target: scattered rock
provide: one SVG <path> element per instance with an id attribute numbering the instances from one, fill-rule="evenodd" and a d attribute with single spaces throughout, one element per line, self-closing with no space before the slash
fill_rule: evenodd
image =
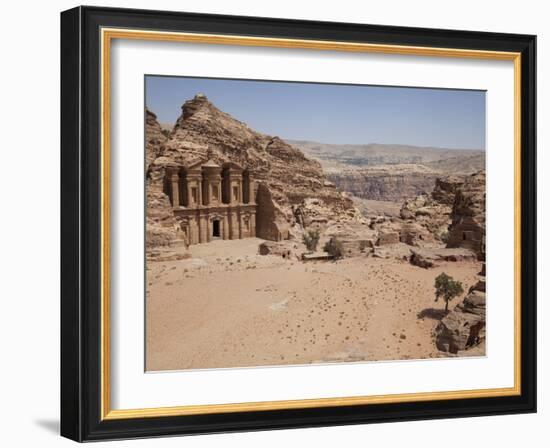
<path id="1" fill-rule="evenodd" d="M 283 243 L 279 243 L 270 241 L 265 241 L 259 245 L 258 253 L 261 255 L 275 255 L 280 256 L 285 259 L 290 259 L 292 255 L 292 251 L 287 244 Z"/>
<path id="2" fill-rule="evenodd" d="M 477 255 L 471 250 L 459 248 L 454 249 L 444 248 L 431 249 L 425 248 L 411 248 L 411 255 L 410 260 L 411 264 L 424 268 L 431 268 L 437 265 L 441 261 L 448 261 L 452 262 L 463 261 L 473 261 L 477 259 Z"/>

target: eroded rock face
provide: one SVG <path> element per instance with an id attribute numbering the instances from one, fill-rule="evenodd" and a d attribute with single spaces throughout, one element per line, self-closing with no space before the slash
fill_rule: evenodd
<path id="1" fill-rule="evenodd" d="M 204 95 L 199 94 L 183 104 L 181 114 L 168 137 L 163 140 L 164 134 L 153 113 L 146 110 L 147 184 L 148 216 L 151 215 L 151 225 L 162 223 L 163 232 L 168 231 L 166 235 L 158 229 L 147 233 L 153 237 L 149 245 L 177 239 L 177 234 L 168 232 L 169 224 L 167 202 L 161 199 L 166 189 L 164 184 L 166 168 L 173 164 L 187 166 L 197 162 L 210 160 L 220 165 L 229 162 L 234 162 L 248 169 L 256 182 L 257 188 L 258 215 L 257 234 L 260 238 L 279 240 L 290 237 L 290 227 L 296 223 L 293 207 L 302 207 L 310 222 L 321 220 L 359 219 L 360 215 L 350 199 L 338 192 L 325 177 L 318 162 L 306 158 L 301 151 L 278 138 L 258 133 L 213 105 Z M 307 209 L 307 200 L 313 198 L 321 202 L 322 207 Z"/>
<path id="2" fill-rule="evenodd" d="M 163 131 L 161 126 L 157 120 L 157 116 L 152 112 L 146 108 L 145 115 L 145 125 L 146 147 L 145 158 L 146 156 L 146 171 L 151 163 L 151 162 L 161 155 L 163 150 L 163 146 L 167 139 L 165 134 Z"/>
<path id="3" fill-rule="evenodd" d="M 485 255 L 485 237 L 486 177 L 484 170 L 467 177 L 462 185 L 457 190 L 454 201 L 451 215 L 452 223 L 449 229 L 448 247 L 459 247 L 468 248 L 474 250 L 480 259 L 484 259 Z"/>
<path id="4" fill-rule="evenodd" d="M 473 287 L 472 287 L 462 303 L 456 306 L 455 309 L 445 316 L 438 325 L 435 331 L 435 342 L 439 350 L 456 354 L 459 351 L 464 350 L 477 345 L 484 341 L 486 336 L 486 306 L 485 283 L 484 278 L 480 278 L 480 281 Z"/>
<path id="5" fill-rule="evenodd" d="M 399 243 L 400 241 L 400 237 L 398 232 L 393 231 L 381 231 L 378 238 L 377 245 L 381 246 L 386 245 Z"/>
<path id="6" fill-rule="evenodd" d="M 404 237 L 410 241 L 412 245 L 425 246 L 427 242 L 437 242 L 443 245 L 448 235 L 448 230 L 452 221 L 451 216 L 452 208 L 457 190 L 463 184 L 463 178 L 456 176 L 447 176 L 436 179 L 433 191 L 429 194 L 421 195 L 407 201 L 403 205 L 399 216 L 407 222 L 405 232 L 412 235 Z"/>
<path id="7" fill-rule="evenodd" d="M 423 165 L 404 164 L 402 165 L 384 165 L 351 169 L 346 169 L 341 172 L 329 174 L 329 178 L 340 190 L 349 192 L 360 198 L 387 201 L 402 201 L 433 190 L 436 179 L 441 174 Z"/>
<path id="8" fill-rule="evenodd" d="M 450 206 L 454 205 L 455 196 L 459 188 L 463 185 L 464 181 L 464 176 L 459 176 L 451 175 L 449 176 L 441 177 L 436 180 L 435 187 L 431 195 L 433 199 L 441 204 L 444 204 Z"/>
<path id="9" fill-rule="evenodd" d="M 163 191 L 164 168 L 154 162 L 161 158 L 166 140 L 156 116 L 153 112 L 146 110 L 145 134 L 146 138 L 146 198 L 147 202 L 146 215 L 146 245 L 148 248 L 168 246 L 174 243 L 177 239 L 177 225 L 168 196 Z"/>
<path id="10" fill-rule="evenodd" d="M 285 213 L 279 205 L 273 198 L 269 189 L 264 182 L 258 185 L 256 200 L 258 206 L 258 210 L 256 218 L 256 231 L 259 238 L 275 241 L 281 241 L 289 238 L 290 225 L 287 217 Z"/>

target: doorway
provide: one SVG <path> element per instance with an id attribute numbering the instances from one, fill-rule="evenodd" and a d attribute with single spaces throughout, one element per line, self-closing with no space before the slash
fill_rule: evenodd
<path id="1" fill-rule="evenodd" d="M 218 220 L 213 220 L 212 224 L 212 237 L 217 238 L 221 237 L 220 230 L 220 221 Z"/>

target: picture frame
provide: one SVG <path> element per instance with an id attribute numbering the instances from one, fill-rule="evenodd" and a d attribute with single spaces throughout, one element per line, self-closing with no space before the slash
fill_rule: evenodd
<path id="1" fill-rule="evenodd" d="M 91 7 L 78 7 L 61 13 L 61 435 L 79 442 L 98 440 L 339 425 L 536 412 L 536 87 L 536 36 L 527 35 L 354 24 Z M 260 51 L 267 48 L 359 54 L 392 54 L 472 60 L 512 61 L 514 68 L 514 157 L 514 336 L 514 383 L 512 387 L 487 389 L 355 396 L 215 404 L 119 409 L 111 408 L 111 313 L 110 288 L 113 281 L 110 265 L 111 243 L 116 236 L 110 234 L 111 136 L 111 44 L 118 39 L 158 42 L 182 42 L 216 46 L 233 45 Z"/>

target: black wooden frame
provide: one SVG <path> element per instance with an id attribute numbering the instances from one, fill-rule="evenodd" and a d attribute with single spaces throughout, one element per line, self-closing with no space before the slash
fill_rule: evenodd
<path id="1" fill-rule="evenodd" d="M 78 441 L 288 428 L 535 412 L 536 408 L 536 76 L 536 36 L 524 35 L 290 20 L 90 7 L 79 7 L 61 13 L 61 349 L 61 435 Z M 342 41 L 517 52 L 521 52 L 521 201 L 521 395 L 500 397 L 332 407 L 136 419 L 100 420 L 100 260 L 100 27 L 104 27 L 244 35 L 250 36 Z"/>

